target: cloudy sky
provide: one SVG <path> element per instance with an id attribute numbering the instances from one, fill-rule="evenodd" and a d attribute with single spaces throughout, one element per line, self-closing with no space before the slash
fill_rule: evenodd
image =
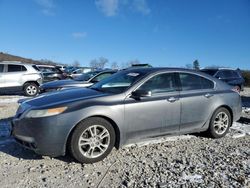
<path id="1" fill-rule="evenodd" d="M 137 59 L 144 63 L 149 63 L 155 66 L 161 66 L 182 67 L 198 59 L 202 67 L 213 65 L 238 67 L 250 70 L 250 0 L 244 0 L 123 0 L 9 0 L 0 0 L 0 51 L 35 59 L 48 59 L 59 62 L 68 63 L 78 60 L 83 66 L 87 66 L 90 60 L 100 57 L 106 57 L 112 62 L 124 63 L 128 61 Z"/>

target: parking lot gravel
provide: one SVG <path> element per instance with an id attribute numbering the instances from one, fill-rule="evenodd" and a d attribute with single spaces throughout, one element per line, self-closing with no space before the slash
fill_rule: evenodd
<path id="1" fill-rule="evenodd" d="M 20 147 L 9 135 L 9 121 L 14 114 L 17 107 L 16 101 L 23 97 L 9 96 L 0 96 L 0 178 L 0 187 L 106 187 L 207 187 L 250 187 L 250 114 L 246 104 L 239 122 L 235 123 L 226 137 L 219 139 L 212 139 L 208 138 L 204 135 L 199 134 L 179 136 L 162 138 L 157 140 L 152 140 L 124 147 L 119 150 L 114 149 L 108 157 L 102 161 L 94 164 L 81 164 L 76 162 L 69 156 L 54 158 L 40 156 L 29 150 Z M 250 95 L 250 90 L 248 87 L 242 95 L 247 105 Z"/>

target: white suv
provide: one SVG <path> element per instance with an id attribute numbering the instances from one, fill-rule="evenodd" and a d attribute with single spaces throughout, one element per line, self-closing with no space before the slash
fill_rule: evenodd
<path id="1" fill-rule="evenodd" d="M 42 83 L 43 79 L 42 75 L 39 71 L 39 70 L 36 66 L 36 65 L 29 64 L 25 64 L 20 62 L 8 61 L 2 61 L 4 62 L 0 62 L 0 93 L 10 91 L 24 91 L 25 96 L 34 96 L 38 94 L 39 92 L 39 87 Z"/>

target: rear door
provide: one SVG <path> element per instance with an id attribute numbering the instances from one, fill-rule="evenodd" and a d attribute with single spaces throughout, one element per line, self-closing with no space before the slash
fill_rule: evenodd
<path id="1" fill-rule="evenodd" d="M 181 88 L 180 94 L 181 108 L 181 115 L 180 130 L 181 132 L 185 132 L 197 129 L 200 129 L 205 123 L 208 119 L 210 115 L 212 106 L 213 105 L 214 95 L 214 82 L 204 77 L 202 77 L 198 75 L 190 73 L 180 72 L 179 75 L 180 82 Z"/>
<path id="2" fill-rule="evenodd" d="M 162 73 L 152 77 L 142 84 L 137 90 L 146 91 L 151 91 L 153 96 L 143 97 L 139 99 L 135 99 L 128 96 L 125 100 L 125 123 L 128 128 L 128 139 L 135 139 L 142 138 L 159 136 L 163 134 L 170 133 L 179 132 L 180 118 L 180 109 L 179 92 L 176 86 L 175 73 Z"/>
<path id="3" fill-rule="evenodd" d="M 23 65 L 9 64 L 7 66 L 7 72 L 4 73 L 6 87 L 21 87 L 23 86 L 22 77 L 23 75 L 27 70 Z"/>

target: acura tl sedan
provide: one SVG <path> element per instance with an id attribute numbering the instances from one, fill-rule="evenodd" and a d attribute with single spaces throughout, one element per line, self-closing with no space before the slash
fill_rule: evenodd
<path id="1" fill-rule="evenodd" d="M 111 151 L 113 147 L 119 148 L 124 145 L 167 135 L 175 135 L 199 132 L 207 132 L 212 138 L 219 138 L 224 136 L 228 131 L 233 122 L 239 119 L 241 111 L 241 99 L 239 94 L 228 85 L 221 81 L 213 77 L 203 73 L 190 70 L 174 68 L 139 68 L 137 69 L 128 69 L 114 74 L 108 78 L 97 83 L 89 88 L 78 88 L 42 95 L 24 102 L 20 106 L 12 123 L 13 127 L 13 135 L 17 142 L 41 155 L 56 156 L 65 155 L 68 150 L 77 161 L 84 163 L 93 163 L 104 159 Z"/>

